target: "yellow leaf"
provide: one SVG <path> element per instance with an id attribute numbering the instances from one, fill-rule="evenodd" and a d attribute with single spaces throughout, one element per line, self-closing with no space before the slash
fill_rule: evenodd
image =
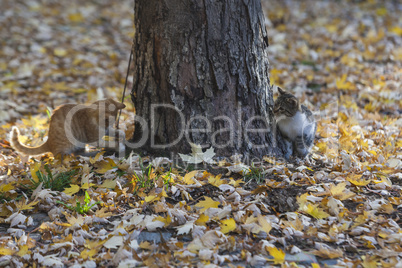
<path id="1" fill-rule="evenodd" d="M 93 159 L 91 156 L 89 160 L 91 164 L 96 164 L 94 163 L 98 162 L 101 157 L 106 152 L 102 151 L 98 153 L 97 154 Z"/>
<path id="2" fill-rule="evenodd" d="M 391 27 L 390 32 L 394 33 L 399 36 L 402 36 L 402 27 L 396 26 L 392 28 Z"/>
<path id="3" fill-rule="evenodd" d="M 168 197 L 168 196 L 166 192 L 164 188 L 161 193 L 158 194 L 158 197 Z"/>
<path id="4" fill-rule="evenodd" d="M 343 74 L 341 78 L 340 79 L 336 79 L 336 86 L 338 89 L 351 90 L 355 89 L 355 87 L 350 81 L 346 81 L 347 79 L 347 74 Z"/>
<path id="5" fill-rule="evenodd" d="M 342 182 L 335 186 L 334 184 L 331 184 L 330 193 L 331 191 L 332 196 L 340 200 L 345 200 L 351 197 L 355 196 L 356 195 L 352 192 L 348 190 L 345 190 L 346 186 L 346 182 Z"/>
<path id="6" fill-rule="evenodd" d="M 347 180 L 351 183 L 356 186 L 364 186 L 368 185 L 371 181 L 371 179 L 366 180 L 365 181 L 361 175 L 354 175 L 351 177 L 347 178 Z"/>
<path id="7" fill-rule="evenodd" d="M 71 196 L 76 193 L 80 190 L 80 186 L 78 185 L 73 185 L 75 184 L 71 185 L 71 187 L 67 188 L 63 191 L 64 193 Z"/>
<path id="8" fill-rule="evenodd" d="M 362 214 L 356 217 L 354 221 L 353 227 L 359 226 L 365 223 L 369 218 L 370 216 L 371 218 L 371 213 L 366 211 L 365 209 Z"/>
<path id="9" fill-rule="evenodd" d="M 272 228 L 271 224 L 267 221 L 265 217 L 260 214 L 259 216 L 258 214 L 257 220 L 258 218 L 258 222 L 262 229 L 266 234 L 270 234 L 268 233 L 270 232 Z"/>
<path id="10" fill-rule="evenodd" d="M 168 214 L 167 217 L 163 217 L 159 216 L 153 219 L 153 221 L 159 221 L 164 223 L 165 225 L 163 226 L 166 226 L 170 224 L 171 222 L 171 218 Z"/>
<path id="11" fill-rule="evenodd" d="M 103 135 L 102 140 L 109 141 L 114 141 L 117 139 L 115 137 L 109 136 L 104 136 Z"/>
<path id="12" fill-rule="evenodd" d="M 193 184 L 195 183 L 193 179 L 192 179 L 199 171 L 197 170 L 193 170 L 195 171 L 192 171 L 188 173 L 184 176 L 183 181 L 187 184 Z"/>
<path id="13" fill-rule="evenodd" d="M 39 50 L 42 54 L 45 54 L 47 50 L 46 49 L 45 47 L 40 47 Z"/>
<path id="14" fill-rule="evenodd" d="M 150 195 L 146 197 L 145 198 L 145 202 L 150 203 L 154 202 L 159 200 L 160 198 L 154 195 Z"/>
<path id="15" fill-rule="evenodd" d="M 379 237 L 383 239 L 387 239 L 385 238 L 389 237 L 389 233 L 388 233 L 385 231 L 379 231 L 378 234 Z"/>
<path id="16" fill-rule="evenodd" d="M 322 141 L 318 141 L 320 142 L 317 142 L 316 146 L 318 147 L 318 151 L 321 153 L 323 153 L 327 151 L 327 142 Z"/>
<path id="17" fill-rule="evenodd" d="M 241 179 L 235 180 L 232 178 L 230 178 L 229 183 L 229 185 L 233 185 L 235 187 L 239 187 L 240 185 L 241 184 L 245 182 Z"/>
<path id="18" fill-rule="evenodd" d="M 270 75 L 270 81 L 272 85 L 279 85 L 280 87 L 280 75 L 283 71 L 284 70 L 272 69 L 271 68 Z"/>
<path id="19" fill-rule="evenodd" d="M 307 193 L 302 194 L 301 196 L 297 196 L 296 198 L 297 202 L 301 208 L 302 207 L 306 205 L 305 204 L 307 203 L 307 197 L 310 195 Z"/>
<path id="20" fill-rule="evenodd" d="M 41 166 L 41 162 L 36 162 L 32 165 L 31 166 L 31 170 L 30 170 L 32 178 L 35 182 L 39 182 L 39 179 L 36 173 L 37 173 L 37 170 L 38 172 Z"/>
<path id="21" fill-rule="evenodd" d="M 69 14 L 68 17 L 70 21 L 75 22 L 82 22 L 84 19 L 81 13 L 72 13 L 74 14 Z"/>
<path id="22" fill-rule="evenodd" d="M 27 254 L 31 254 L 31 250 L 30 252 L 28 245 L 26 244 L 24 245 L 23 245 L 19 247 L 19 252 L 18 250 L 17 255 L 21 257 Z"/>
<path id="23" fill-rule="evenodd" d="M 8 66 L 6 62 L 1 62 L 0 65 L 0 69 L 1 71 L 5 71 L 6 70 Z"/>
<path id="24" fill-rule="evenodd" d="M 7 183 L 9 184 L 4 184 L 0 185 L 0 193 L 6 193 L 10 191 L 11 190 L 15 189 L 15 185 L 14 187 L 13 183 Z"/>
<path id="25" fill-rule="evenodd" d="M 229 218 L 229 219 L 222 220 L 221 223 L 220 228 L 221 226 L 221 232 L 225 234 L 235 230 L 236 228 L 236 223 L 234 219 L 233 218 Z"/>
<path id="26" fill-rule="evenodd" d="M 378 8 L 376 11 L 376 14 L 379 16 L 385 16 L 387 13 L 387 9 L 384 7 L 380 7 L 382 8 Z"/>
<path id="27" fill-rule="evenodd" d="M 84 247 L 88 249 L 94 249 L 102 247 L 108 240 L 106 239 L 102 241 L 87 239 L 85 239 Z M 71 241 L 72 239 L 72 235 L 70 233 L 69 237 L 71 235 Z"/>
<path id="28" fill-rule="evenodd" d="M 337 25 L 331 24 L 329 25 L 327 25 L 325 26 L 328 31 L 328 32 L 332 33 L 336 33 L 338 29 Z"/>
<path id="29" fill-rule="evenodd" d="M 275 247 L 268 247 L 267 250 L 269 253 L 274 259 L 274 264 L 280 264 L 284 263 L 285 259 L 285 254 L 282 250 Z"/>
<path id="30" fill-rule="evenodd" d="M 100 187 L 103 188 L 113 189 L 115 188 L 117 184 L 115 180 L 111 179 L 108 179 L 104 181 Z"/>
<path id="31" fill-rule="evenodd" d="M 206 214 L 201 214 L 197 220 L 196 219 L 195 224 L 205 226 L 206 224 L 209 220 L 209 216 L 205 215 Z"/>
<path id="32" fill-rule="evenodd" d="M 81 181 L 81 189 L 85 190 L 89 189 L 89 187 L 94 185 L 93 183 L 89 183 L 90 176 L 88 176 L 89 174 L 82 176 Z"/>
<path id="33" fill-rule="evenodd" d="M 318 204 L 314 205 L 313 204 L 309 204 L 303 208 L 303 211 L 307 213 L 313 217 L 317 219 L 323 219 L 328 217 L 330 215 L 327 213 L 322 209 L 318 207 Z"/>
<path id="34" fill-rule="evenodd" d="M 139 246 L 141 249 L 145 249 L 149 250 L 152 249 L 152 246 L 150 242 L 146 241 L 142 241 L 139 245 Z"/>
<path id="35" fill-rule="evenodd" d="M 149 173 L 148 180 L 157 180 L 158 176 L 158 174 L 154 168 L 151 168 L 151 172 Z"/>
<path id="36" fill-rule="evenodd" d="M 374 180 L 373 182 L 376 184 L 383 183 L 389 187 L 392 187 L 392 183 L 390 179 L 386 177 L 383 177 L 379 180 Z"/>
<path id="37" fill-rule="evenodd" d="M 149 196 L 145 197 L 145 202 L 150 203 L 148 202 L 156 201 L 158 200 L 154 200 L 157 198 L 156 195 L 147 195 Z"/>
<path id="38" fill-rule="evenodd" d="M 67 50 L 66 50 L 63 48 L 55 48 L 53 52 L 55 56 L 62 57 L 66 56 L 67 54 Z"/>
<path id="39" fill-rule="evenodd" d="M 96 250 L 98 249 L 94 248 L 89 250 L 87 249 L 83 250 L 80 255 L 84 260 L 89 259 L 93 259 L 91 258 L 99 252 Z"/>
<path id="40" fill-rule="evenodd" d="M 26 205 L 26 201 L 23 197 L 23 199 L 15 204 L 17 209 L 20 211 L 23 210 L 28 210 L 33 209 L 35 205 L 39 202 L 39 200 L 37 201 L 33 201 L 27 204 Z"/>
<path id="41" fill-rule="evenodd" d="M 29 118 L 28 119 L 24 118 L 22 120 L 25 126 L 29 126 L 34 128 L 35 129 L 40 130 L 44 130 L 48 128 L 48 123 L 47 125 L 48 119 L 48 117 L 44 117 L 41 115 L 36 115 L 38 116 L 33 116 Z"/>
<path id="42" fill-rule="evenodd" d="M 394 206 L 390 203 L 387 203 L 382 205 L 381 204 L 380 211 L 385 213 L 387 214 L 390 214 L 394 212 L 396 210 L 392 207 Z"/>
<path id="43" fill-rule="evenodd" d="M 367 256 L 362 256 L 363 262 L 360 264 L 365 268 L 375 268 L 379 267 L 379 266 L 378 262 L 377 264 L 378 258 L 379 257 L 375 256 L 365 255 Z"/>
<path id="44" fill-rule="evenodd" d="M 152 203 L 158 201 L 163 197 L 168 197 L 168 196 L 165 190 L 163 189 L 160 193 L 156 195 L 152 195 L 152 194 L 148 196 L 146 196 L 144 200 L 148 203 Z"/>
<path id="45" fill-rule="evenodd" d="M 256 223 L 258 220 L 258 218 L 257 218 L 252 215 L 248 216 L 250 217 L 247 217 L 244 223 L 245 224 L 249 224 Z M 259 229 L 258 232 L 260 231 Z"/>
<path id="46" fill-rule="evenodd" d="M 97 163 L 97 167 L 99 167 L 94 171 L 101 174 L 103 174 L 110 170 L 117 167 L 116 163 L 110 158 L 107 158 Z"/>
<path id="47" fill-rule="evenodd" d="M 106 218 L 111 216 L 114 214 L 111 212 L 106 210 L 109 210 L 109 208 L 105 207 L 102 208 L 96 211 L 95 216 L 101 218 Z"/>
<path id="48" fill-rule="evenodd" d="M 13 255 L 15 252 L 15 250 L 9 248 L 1 247 L 0 248 L 0 255 Z"/>
<path id="49" fill-rule="evenodd" d="M 73 215 L 69 216 L 69 213 L 63 213 L 66 217 L 68 223 L 64 223 L 65 224 L 70 224 L 72 226 L 76 225 L 77 226 L 82 226 L 84 223 L 84 217 L 81 215 L 77 215 L 77 217 L 71 216 Z M 62 224 L 63 224 L 63 223 L 59 223 Z"/>
<path id="50" fill-rule="evenodd" d="M 212 185 L 218 187 L 221 185 L 226 183 L 226 181 L 222 179 L 221 180 L 222 174 L 220 174 L 216 176 L 211 176 L 208 178 L 208 182 Z"/>
<path id="51" fill-rule="evenodd" d="M 206 209 L 211 208 L 219 208 L 217 207 L 221 204 L 220 203 L 219 201 L 215 201 L 212 199 L 206 196 L 204 201 L 201 201 L 194 206 L 203 208 L 200 211 L 202 214 Z"/>
<path id="52" fill-rule="evenodd" d="M 369 112 L 376 112 L 374 111 L 378 108 L 377 107 L 374 103 L 370 102 L 371 103 L 366 104 L 364 107 L 365 110 Z"/>
<path id="53" fill-rule="evenodd" d="M 313 254 L 323 258 L 328 259 L 338 258 L 343 256 L 343 251 L 340 249 L 335 249 L 328 247 L 320 247 L 319 250 L 315 250 L 311 252 Z"/>

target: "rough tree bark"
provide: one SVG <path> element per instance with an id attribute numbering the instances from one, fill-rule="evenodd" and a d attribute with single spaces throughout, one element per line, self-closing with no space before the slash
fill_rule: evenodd
<path id="1" fill-rule="evenodd" d="M 133 141 L 147 141 L 140 147 L 149 152 L 161 151 L 186 153 L 190 151 L 189 141 L 207 148 L 212 145 L 218 155 L 229 156 L 238 153 L 259 157 L 270 154 L 276 154 L 278 150 L 275 140 L 274 130 L 272 90 L 269 85 L 268 69 L 269 65 L 267 54 L 268 39 L 264 23 L 264 18 L 260 0 L 231 1 L 227 0 L 135 0 L 135 28 L 133 66 L 133 85 L 131 96 L 136 108 L 136 113 L 145 124 L 140 128 L 137 122 Z M 164 103 L 169 107 L 155 107 Z"/>

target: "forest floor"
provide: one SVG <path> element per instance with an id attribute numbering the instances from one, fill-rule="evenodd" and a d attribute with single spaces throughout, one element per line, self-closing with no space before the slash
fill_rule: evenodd
<path id="1" fill-rule="evenodd" d="M 132 1 L 24 1 L 4 0 L 0 17 L 0 266 L 19 267 L 133 267 L 137 266 L 160 267 L 176 266 L 181 267 L 263 267 L 267 266 L 300 267 L 346 266 L 351 267 L 402 267 L 402 70 L 402 5 L 396 1 L 263 1 L 270 44 L 271 83 L 289 90 L 314 111 L 318 122 L 317 138 L 310 158 L 293 164 L 267 157 L 258 164 L 242 163 L 236 158 L 184 167 L 170 165 L 171 159 L 156 156 L 143 157 L 133 154 L 123 159 L 100 154 L 92 158 L 71 158 L 68 164 L 61 165 L 49 155 L 29 159 L 18 155 L 10 146 L 8 134 L 14 124 L 21 130 L 23 143 L 34 145 L 42 143 L 48 127 L 48 109 L 69 102 L 90 102 L 106 96 L 121 98 L 132 37 L 134 33 Z M 128 97 L 121 126 L 129 137 L 132 133 L 132 105 Z"/>

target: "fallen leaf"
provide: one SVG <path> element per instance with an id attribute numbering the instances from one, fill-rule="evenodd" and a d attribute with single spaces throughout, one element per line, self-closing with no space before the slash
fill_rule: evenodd
<path id="1" fill-rule="evenodd" d="M 115 168 L 117 168 L 117 166 L 113 159 L 109 158 L 105 158 L 105 159 L 96 163 L 97 168 L 98 167 L 95 171 L 96 172 L 102 174 L 106 173 L 106 172 Z"/>
<path id="2" fill-rule="evenodd" d="M 261 227 L 261 228 L 267 235 L 271 231 L 272 227 L 271 225 L 264 216 L 260 215 L 257 216 L 258 222 L 258 223 Z"/>
<path id="3" fill-rule="evenodd" d="M 116 249 L 121 246 L 123 245 L 124 239 L 122 236 L 113 236 L 113 237 L 107 240 L 103 245 L 105 247 L 109 249 Z"/>
<path id="4" fill-rule="evenodd" d="M 80 188 L 80 186 L 78 185 L 73 184 L 71 185 L 70 186 L 70 187 L 64 189 L 66 190 L 62 191 L 66 194 L 71 196 L 78 192 L 79 192 Z"/>
<path id="5" fill-rule="evenodd" d="M 236 223 L 234 219 L 233 218 L 229 218 L 229 219 L 222 220 L 219 222 L 221 222 L 220 226 L 221 228 L 221 232 L 224 234 L 228 233 L 235 230 L 236 228 Z"/>
<path id="6" fill-rule="evenodd" d="M 274 264 L 280 264 L 284 263 L 285 259 L 285 254 L 282 250 L 275 247 L 267 247 L 267 250 L 272 257 L 274 258 L 273 260 Z"/>
<path id="7" fill-rule="evenodd" d="M 201 214 L 197 220 L 196 219 L 195 224 L 205 226 L 206 224 L 209 220 L 209 216 L 205 215 L 206 214 Z"/>
<path id="8" fill-rule="evenodd" d="M 218 187 L 221 185 L 226 183 L 227 182 L 223 179 L 222 178 L 222 174 L 220 174 L 216 176 L 211 176 L 208 178 L 208 182 L 212 185 Z"/>
<path id="9" fill-rule="evenodd" d="M 346 189 L 346 182 L 343 182 L 336 185 L 336 186 L 332 184 L 330 188 L 330 191 L 333 197 L 338 199 L 341 200 L 345 200 L 355 196 L 355 193 L 352 192 Z"/>
<path id="10" fill-rule="evenodd" d="M 317 219 L 323 219 L 328 217 L 331 216 L 322 209 L 318 207 L 320 206 L 317 203 L 316 205 L 310 204 L 306 205 L 308 206 L 304 206 L 302 210 L 311 216 Z"/>
<path id="11" fill-rule="evenodd" d="M 65 57 L 67 54 L 67 50 L 63 48 L 55 48 L 54 51 L 53 50 L 55 56 L 61 57 Z"/>
<path id="12" fill-rule="evenodd" d="M 203 152 L 201 146 L 197 144 L 190 143 L 191 148 L 192 150 L 192 154 L 190 155 L 179 154 L 183 161 L 192 164 L 198 164 L 203 162 L 211 164 L 215 161 L 212 159 L 215 155 L 214 150 L 212 147 Z"/>
<path id="13" fill-rule="evenodd" d="M 175 227 L 177 230 L 177 235 L 181 235 L 190 233 L 190 232 L 194 227 L 194 221 L 190 221 L 185 224 L 181 226 Z"/>
<path id="14" fill-rule="evenodd" d="M 3 255 L 10 256 L 14 254 L 17 251 L 10 248 L 0 246 L 0 255 Z"/>
<path id="15" fill-rule="evenodd" d="M 219 208 L 217 207 L 221 204 L 220 203 L 219 201 L 215 201 L 209 197 L 205 197 L 205 200 L 203 201 L 198 202 L 195 206 L 201 208 L 200 213 L 202 213 L 209 208 Z"/>
<path id="16" fill-rule="evenodd" d="M 115 180 L 111 179 L 108 179 L 104 181 L 100 187 L 103 188 L 114 189 L 116 186 L 117 185 Z"/>

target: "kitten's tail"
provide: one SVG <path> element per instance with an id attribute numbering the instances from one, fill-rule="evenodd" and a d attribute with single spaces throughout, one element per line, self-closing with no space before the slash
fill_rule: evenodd
<path id="1" fill-rule="evenodd" d="M 10 142 L 12 147 L 18 152 L 27 155 L 39 155 L 50 151 L 48 147 L 47 142 L 46 142 L 39 146 L 35 147 L 29 147 L 24 145 L 20 143 L 19 138 L 20 133 L 17 127 L 13 126 L 10 137 Z"/>

